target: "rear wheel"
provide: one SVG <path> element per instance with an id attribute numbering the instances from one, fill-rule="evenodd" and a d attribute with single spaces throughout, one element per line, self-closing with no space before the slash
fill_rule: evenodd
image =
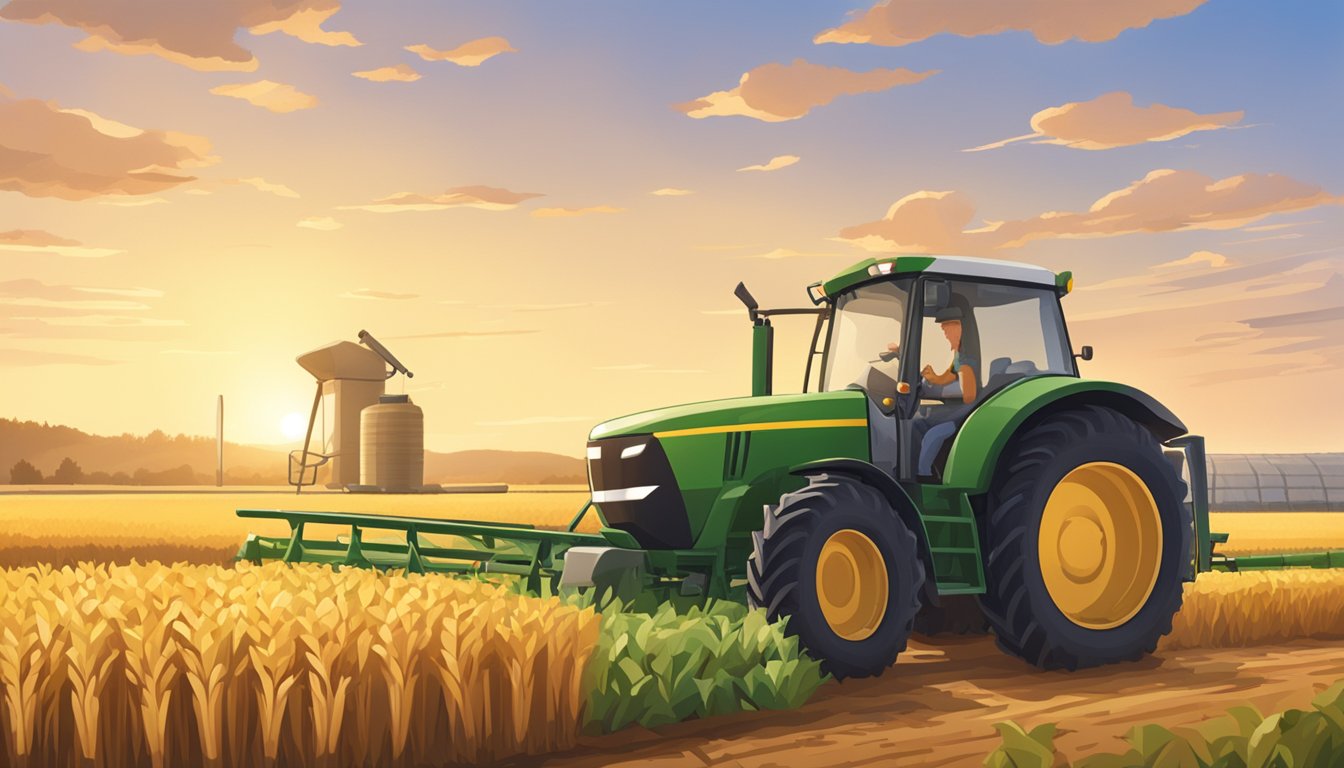
<path id="1" fill-rule="evenodd" d="M 925 577 L 915 538 L 879 491 L 856 480 L 840 475 L 817 475 L 800 491 L 782 496 L 779 506 L 767 508 L 763 529 L 753 535 L 753 551 L 748 560 L 748 604 L 765 609 L 772 620 L 788 616 L 787 632 L 798 636 L 805 650 L 836 678 L 876 675 L 888 667 L 905 648 L 919 604 L 918 596 Z"/>
<path id="2" fill-rule="evenodd" d="M 1160 637 L 1170 631 L 1172 617 L 1181 605 L 1184 581 L 1189 575 L 1192 528 L 1183 483 L 1151 433 L 1114 410 L 1091 406 L 1052 415 L 1022 435 L 998 469 L 982 523 L 988 587 L 980 602 L 1002 648 L 1040 667 L 1073 669 L 1138 658 L 1153 651 Z"/>

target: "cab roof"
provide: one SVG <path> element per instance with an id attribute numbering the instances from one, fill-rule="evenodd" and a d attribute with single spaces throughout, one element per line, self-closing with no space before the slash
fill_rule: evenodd
<path id="1" fill-rule="evenodd" d="M 857 284 L 879 277 L 926 273 L 1007 281 L 1041 285 L 1067 292 L 1072 275 L 1068 272 L 1056 273 L 1042 267 L 1004 260 L 953 256 L 903 255 L 866 259 L 855 264 L 822 283 L 821 288 L 827 297 L 832 297 Z"/>

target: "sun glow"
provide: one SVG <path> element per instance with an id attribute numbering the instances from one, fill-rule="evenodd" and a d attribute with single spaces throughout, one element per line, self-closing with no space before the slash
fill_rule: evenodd
<path id="1" fill-rule="evenodd" d="M 281 421 L 280 427 L 285 438 L 289 440 L 296 440 L 301 439 L 305 435 L 307 427 L 307 420 L 303 414 L 297 412 L 293 412 L 286 415 Z"/>

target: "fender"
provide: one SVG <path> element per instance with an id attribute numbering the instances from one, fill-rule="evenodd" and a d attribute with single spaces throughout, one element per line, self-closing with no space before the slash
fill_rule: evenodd
<path id="1" fill-rule="evenodd" d="M 1187 428 L 1172 412 L 1151 396 L 1133 387 L 1113 382 L 1081 379 L 1059 374 L 1028 378 L 1005 387 L 976 408 L 967 419 L 955 437 L 944 472 L 944 487 L 972 494 L 987 492 L 1005 447 L 1026 423 L 1049 413 L 1084 405 L 1094 405 L 1112 408 L 1145 427 L 1163 442 L 1187 433 Z"/>
<path id="2" fill-rule="evenodd" d="M 905 490 L 892 478 L 875 465 L 863 460 L 851 458 L 829 458 L 816 460 L 793 466 L 789 470 L 790 475 L 807 476 L 823 473 L 841 474 L 856 479 L 880 492 L 917 539 L 917 550 L 925 570 L 923 593 L 923 604 L 939 605 L 936 573 L 934 569 L 927 533 L 917 507 Z"/>

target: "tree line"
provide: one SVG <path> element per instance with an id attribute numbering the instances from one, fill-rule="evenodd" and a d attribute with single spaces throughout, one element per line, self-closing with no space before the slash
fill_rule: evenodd
<path id="1" fill-rule="evenodd" d="M 81 466 L 70 457 L 65 457 L 51 475 L 44 475 L 40 469 L 25 459 L 18 460 L 11 468 L 9 474 L 9 483 L 16 485 L 60 484 L 172 486 L 214 484 L 216 479 L 213 473 L 197 473 L 189 463 L 173 468 L 155 471 L 140 467 L 131 473 L 121 471 L 110 473 L 103 471 L 85 472 Z M 259 473 L 241 475 L 225 471 L 225 483 L 232 485 L 247 484 L 252 485 L 281 484 L 287 481 L 281 475 L 264 476 Z"/>

